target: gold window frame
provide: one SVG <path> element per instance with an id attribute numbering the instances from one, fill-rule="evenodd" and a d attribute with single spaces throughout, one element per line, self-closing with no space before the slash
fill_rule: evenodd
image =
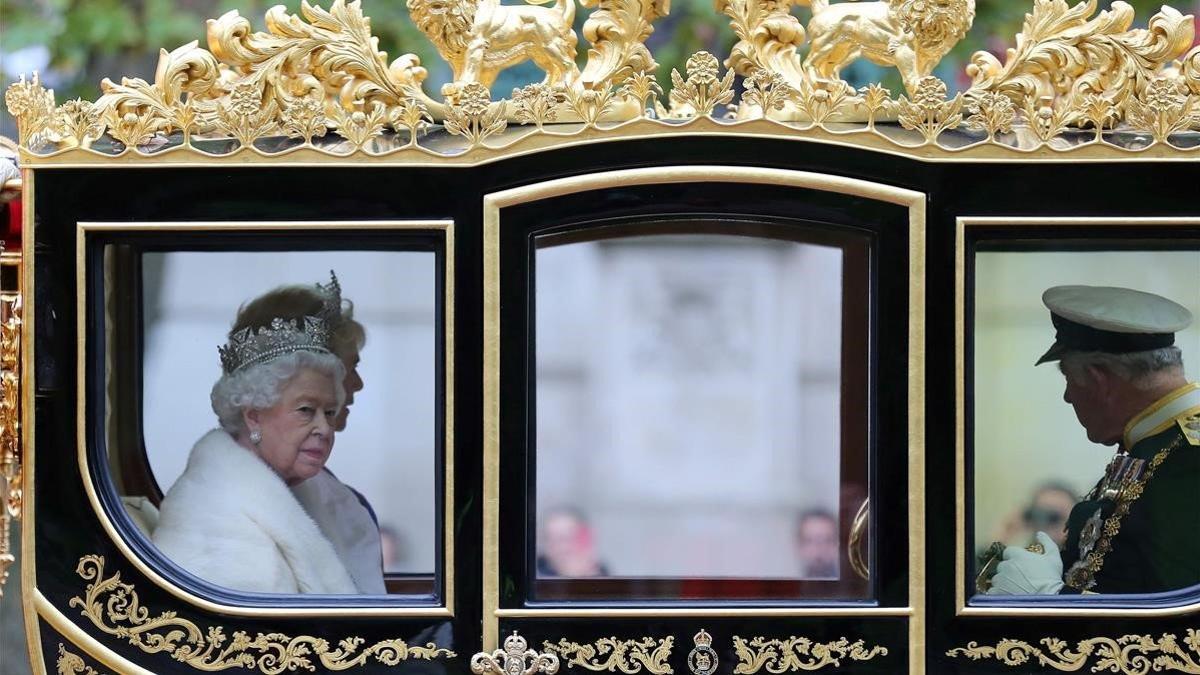
<path id="1" fill-rule="evenodd" d="M 1034 605 L 1005 607 L 989 606 L 969 606 L 966 592 L 967 571 L 966 534 L 966 455 L 965 380 L 966 374 L 965 349 L 967 336 L 966 315 L 966 230 L 971 227 L 1011 227 L 1101 228 L 1119 226 L 1200 227 L 1200 217 L 1056 217 L 958 216 L 955 227 L 955 466 L 956 477 L 955 512 L 955 615 L 981 617 L 1107 617 L 1138 618 L 1180 616 L 1200 610 L 1200 599 L 1188 604 L 1162 608 L 1081 607 Z"/>
<path id="2" fill-rule="evenodd" d="M 629 169 L 580 175 L 547 181 L 487 194 L 483 201 L 483 297 L 484 301 L 483 402 L 483 650 L 496 650 L 499 639 L 499 621 L 504 618 L 722 617 L 741 616 L 770 617 L 808 617 L 887 616 L 908 618 L 909 669 L 914 673 L 924 672 L 925 568 L 925 372 L 925 243 L 926 193 L 863 180 L 803 171 L 737 166 L 710 166 L 698 165 Z M 503 209 L 560 196 L 620 187 L 689 183 L 698 182 L 751 184 L 810 189 L 871 199 L 907 207 L 909 216 L 909 236 L 908 413 L 907 417 L 909 566 L 907 607 L 848 607 L 728 608 L 710 607 L 503 609 L 499 607 L 500 572 L 499 568 L 500 364 L 500 236 Z"/>
<path id="3" fill-rule="evenodd" d="M 454 616 L 454 370 L 454 220 L 324 221 L 294 221 L 78 222 L 76 228 L 77 361 L 76 455 L 84 487 L 91 505 L 109 538 L 129 562 L 156 585 L 182 601 L 203 610 L 244 617 L 431 617 L 448 618 Z M 201 597 L 175 583 L 138 556 L 120 534 L 100 502 L 90 471 L 86 442 L 87 424 L 85 404 L 87 363 L 86 288 L 88 271 L 86 249 L 88 234 L 95 232 L 210 232 L 336 231 L 340 229 L 414 231 L 442 231 L 445 244 L 443 295 L 444 372 L 443 469 L 443 507 L 442 596 L 438 605 L 408 606 L 335 607 L 332 602 L 320 607 L 248 607 L 225 604 Z M 30 583 L 26 590 L 34 589 L 32 542 L 28 542 L 25 564 Z M 37 598 L 41 612 L 58 612 L 39 594 Z M 30 500 L 29 520 L 25 530 L 32 532 L 33 508 Z M 31 355 L 25 363 L 33 363 Z"/>

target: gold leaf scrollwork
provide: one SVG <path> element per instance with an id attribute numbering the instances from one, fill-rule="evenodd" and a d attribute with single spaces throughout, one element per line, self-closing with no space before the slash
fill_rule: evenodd
<path id="1" fill-rule="evenodd" d="M 1134 13 L 1133 8 L 1125 2 L 1114 2 L 1111 8 L 1090 19 L 1096 9 L 1096 0 L 1087 0 L 1070 7 L 1065 0 L 1034 0 L 1034 5 L 1004 64 L 988 52 L 976 52 L 966 71 L 973 81 L 971 90 L 999 92 L 1009 96 L 1019 105 L 1027 98 L 1081 98 L 1088 94 L 1105 95 L 1108 101 L 1121 103 L 1128 100 L 1164 66 L 1184 53 L 1192 44 L 1194 29 L 1190 18 L 1167 6 L 1151 18 L 1147 29 L 1131 29 Z"/>
<path id="2" fill-rule="evenodd" d="M 478 83 L 470 83 L 463 86 L 457 93 L 453 101 L 448 101 L 444 123 L 446 130 L 453 134 L 463 136 L 468 142 L 470 148 L 478 147 L 491 135 L 502 132 L 508 126 L 505 114 L 507 101 L 492 102 L 490 93 L 486 87 Z"/>
<path id="3" fill-rule="evenodd" d="M 364 16 L 359 1 L 334 0 L 328 10 L 301 1 L 301 16 L 288 14 L 283 5 L 274 6 L 266 14 L 267 32 L 252 33 L 250 23 L 235 10 L 208 22 L 208 42 L 213 54 L 235 74 L 237 82 L 246 83 L 260 89 L 264 105 L 273 102 L 284 107 L 292 99 L 317 93 L 326 99 L 327 114 L 332 116 L 333 108 L 339 105 L 349 112 L 359 100 L 368 108 L 379 102 L 388 111 L 418 89 L 428 73 L 414 54 L 404 54 L 388 63 L 386 53 L 378 51 L 376 38 L 371 35 L 370 20 Z M 440 105 L 425 99 L 425 104 L 440 111 Z M 325 97 L 327 91 L 335 97 Z"/>
<path id="4" fill-rule="evenodd" d="M 709 116 L 716 106 L 728 103 L 732 100 L 734 93 L 732 87 L 735 74 L 733 70 L 727 70 L 724 77 L 718 77 L 720 65 L 716 57 L 706 51 L 700 51 L 690 56 L 685 65 L 687 75 L 686 80 L 676 69 L 672 69 L 671 117 Z"/>
<path id="5" fill-rule="evenodd" d="M 827 666 L 840 667 L 842 659 L 848 658 L 855 661 L 867 661 L 879 656 L 887 656 L 888 648 L 881 646 L 867 646 L 864 640 L 850 641 L 844 637 L 832 642 L 817 642 L 805 637 L 790 637 L 786 640 L 770 639 L 755 637 L 748 641 L 734 635 L 733 642 L 738 661 L 734 669 L 735 675 L 752 675 L 764 669 L 772 674 L 801 671 L 817 671 Z"/>
<path id="6" fill-rule="evenodd" d="M 471 671 L 476 675 L 552 675 L 558 672 L 560 663 L 557 655 L 552 652 L 539 653 L 529 648 L 526 640 L 515 632 L 506 638 L 502 648 L 491 652 L 479 652 L 472 656 L 470 664 Z"/>
<path id="7" fill-rule="evenodd" d="M 993 646 L 980 645 L 973 641 L 962 647 L 949 650 L 945 653 L 951 657 L 966 657 L 973 660 L 994 659 L 1008 666 L 1020 666 L 1034 661 L 1039 665 L 1057 670 L 1074 672 L 1091 665 L 1090 672 L 1108 672 L 1123 675 L 1143 675 L 1148 672 L 1176 672 L 1200 675 L 1200 630 L 1188 629 L 1181 645 L 1176 635 L 1165 633 L 1158 638 L 1148 635 L 1128 635 L 1117 638 L 1100 637 L 1081 640 L 1073 646 L 1066 641 L 1051 637 L 1040 639 L 1040 647 L 1021 640 L 1002 639 Z"/>
<path id="8" fill-rule="evenodd" d="M 67 650 L 61 642 L 58 646 L 58 656 L 56 662 L 56 671 L 57 675 L 103 675 L 101 672 L 87 665 L 82 657 Z"/>
<path id="9" fill-rule="evenodd" d="M 20 367 L 21 301 L 19 293 L 7 292 L 0 296 L 0 378 L 0 597 L 3 597 L 4 586 L 9 574 L 9 569 L 15 562 L 11 544 L 11 528 L 13 521 L 21 517 L 22 507 L 22 469 L 19 420 L 20 404 Z"/>
<path id="10" fill-rule="evenodd" d="M 211 131 L 215 125 L 216 100 L 220 95 L 217 85 L 221 70 L 216 58 L 193 41 L 170 52 L 161 49 L 153 84 L 139 78 L 124 78 L 117 84 L 106 78 L 101 83 L 102 96 L 94 104 L 105 120 L 112 136 L 131 149 L 144 144 L 159 133 L 169 133 L 176 128 L 182 132 L 184 145 L 190 144 L 190 135 L 196 131 Z"/>
<path id="11" fill-rule="evenodd" d="M 640 640 L 620 640 L 614 637 L 602 638 L 591 644 L 583 644 L 561 639 L 556 644 L 548 641 L 543 642 L 543 649 L 558 654 L 565 662 L 568 668 L 578 666 L 593 671 L 621 672 L 630 675 L 640 672 L 644 669 L 653 675 L 670 675 L 674 672 L 668 661 L 674 645 L 673 635 L 660 640 L 645 636 Z"/>
<path id="12" fill-rule="evenodd" d="M 593 88 L 602 84 L 619 87 L 635 76 L 652 74 L 659 66 L 644 43 L 653 31 L 652 21 L 667 15 L 670 5 L 670 0 L 580 0 L 585 8 L 596 8 L 584 23 L 583 36 L 592 46 L 589 50 L 587 63 L 579 78 L 582 88 Z"/>
<path id="13" fill-rule="evenodd" d="M 453 658 L 456 654 L 431 642 L 423 646 L 411 646 L 401 639 L 382 640 L 364 648 L 365 639 L 356 636 L 345 638 L 332 646 L 327 640 L 310 636 L 291 636 L 281 633 L 259 633 L 253 637 L 245 631 L 236 631 L 227 639 L 224 627 L 214 626 L 206 630 L 170 611 L 152 617 L 149 609 L 142 606 L 134 585 L 122 582 L 119 573 L 104 577 L 105 559 L 101 556 L 90 555 L 80 558 L 76 573 L 89 582 L 82 597 L 72 597 L 68 606 L 80 608 L 82 614 L 104 633 L 125 639 L 133 646 L 149 654 L 163 653 L 198 670 L 216 671 L 239 667 L 274 675 L 299 669 L 314 670 L 313 656 L 325 669 L 339 671 L 363 665 L 372 660 L 386 666 L 394 666 L 407 659 Z"/>

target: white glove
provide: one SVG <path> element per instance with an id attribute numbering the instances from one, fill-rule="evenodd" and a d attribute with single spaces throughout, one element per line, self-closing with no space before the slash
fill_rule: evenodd
<path id="1" fill-rule="evenodd" d="M 1020 547 L 1011 546 L 1006 548 L 1003 554 L 1003 561 L 998 564 L 988 594 L 997 595 L 1030 595 L 1057 594 L 1064 584 L 1062 579 L 1063 571 L 1062 559 L 1058 548 L 1052 538 L 1045 533 L 1038 531 L 1035 540 L 1043 546 L 1045 552 L 1039 553 L 1032 552 Z"/>

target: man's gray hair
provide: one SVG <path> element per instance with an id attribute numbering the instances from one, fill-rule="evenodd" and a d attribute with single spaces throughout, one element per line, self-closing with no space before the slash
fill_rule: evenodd
<path id="1" fill-rule="evenodd" d="M 1129 382 L 1139 388 L 1152 388 L 1158 374 L 1166 372 L 1182 372 L 1183 366 L 1181 350 L 1174 345 L 1158 349 L 1120 354 L 1097 352 L 1068 351 L 1061 357 L 1060 370 L 1069 378 L 1076 381 L 1087 379 L 1087 369 L 1090 365 Z"/>
<path id="2" fill-rule="evenodd" d="M 343 381 L 345 377 L 345 367 L 340 359 L 332 354 L 300 350 L 279 356 L 267 362 L 255 365 L 234 373 L 224 375 L 214 384 L 211 394 L 212 407 L 220 422 L 221 427 L 232 435 L 237 436 L 245 427 L 243 411 L 250 409 L 264 410 L 271 407 L 279 401 L 284 387 L 296 377 L 302 369 L 311 369 L 330 376 L 334 383 L 337 404 L 339 411 L 345 400 Z"/>

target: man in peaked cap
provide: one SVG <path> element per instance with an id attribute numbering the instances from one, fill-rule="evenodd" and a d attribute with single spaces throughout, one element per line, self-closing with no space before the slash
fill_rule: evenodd
<path id="1" fill-rule="evenodd" d="M 1175 333 L 1189 326 L 1193 318 L 1187 309 L 1161 296 L 1124 288 L 1058 285 L 1042 295 L 1057 332 L 1055 343 L 1036 363 L 1058 361 L 1066 381 L 1064 400 L 1072 405 L 1091 442 L 1117 446 L 1117 453 L 1098 484 L 1071 512 L 1066 526 L 1067 536 L 1062 552 L 1043 531 L 1028 548 L 1008 547 L 996 571 L 989 594 L 1118 593 L 1156 593 L 1200 584 L 1200 386 L 1185 380 L 1180 349 L 1174 345 Z"/>

